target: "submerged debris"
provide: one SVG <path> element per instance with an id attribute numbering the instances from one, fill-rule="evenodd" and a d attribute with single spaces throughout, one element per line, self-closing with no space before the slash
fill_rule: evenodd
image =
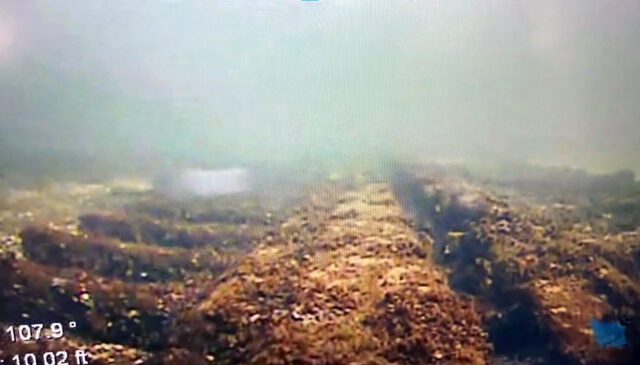
<path id="1" fill-rule="evenodd" d="M 638 360 L 638 338 L 634 337 L 627 346 L 603 348 L 592 327 L 592 321 L 610 321 L 617 318 L 624 332 L 637 334 L 640 303 L 640 267 L 634 257 L 640 246 L 635 234 L 628 232 L 612 235 L 598 218 L 589 221 L 577 205 L 553 203 L 541 206 L 518 196 L 510 197 L 498 196 L 487 191 L 481 192 L 441 176 L 440 180 L 428 180 L 424 185 L 419 200 L 439 205 L 438 216 L 453 217 L 449 211 L 461 212 L 460 200 L 437 197 L 439 184 L 446 184 L 455 196 L 473 196 L 476 201 L 466 199 L 471 215 L 459 215 L 452 221 L 435 218 L 426 223 L 436 235 L 440 249 L 439 261 L 450 269 L 450 280 L 455 289 L 475 295 L 490 308 L 485 321 L 498 354 L 528 356 L 533 360 L 546 363 L 625 364 Z M 449 230 L 451 226 L 467 227 L 459 233 L 438 236 L 438 232 Z M 481 218 L 475 215 L 476 207 L 485 207 Z M 413 176 L 414 184 L 420 185 L 420 178 Z M 450 188 L 456 184 L 463 190 Z M 404 190 L 396 190 L 396 194 L 404 194 Z M 592 229 L 599 225 L 605 228 Z"/>
<path id="2" fill-rule="evenodd" d="M 316 364 L 624 364 L 638 362 L 640 338 L 640 235 L 637 230 L 620 230 L 620 220 L 596 206 L 586 206 L 579 200 L 549 201 L 497 193 L 499 188 L 474 184 L 473 179 L 441 171 L 437 176 L 421 177 L 411 167 L 396 173 L 389 184 L 362 177 L 345 182 L 337 178 L 316 186 L 295 199 L 296 205 L 283 208 L 262 205 L 265 200 L 249 194 L 175 201 L 139 189 L 111 195 L 107 187 L 75 188 L 73 195 L 58 187 L 55 203 L 46 201 L 46 192 L 15 195 L 3 210 L 3 239 L 0 252 L 0 319 L 6 325 L 34 321 L 75 321 L 78 326 L 60 346 L 89 349 L 96 364 Z M 2 354 L 58 349 L 50 343 L 19 345 L 2 343 Z"/>
<path id="3" fill-rule="evenodd" d="M 191 250 L 179 248 L 169 248 L 146 245 L 139 245 L 95 237 L 87 238 L 72 235 L 57 231 L 28 227 L 21 234 L 25 255 L 33 261 L 61 267 L 73 267 L 94 271 L 100 275 L 138 281 L 166 281 L 184 277 L 190 272 L 207 270 L 213 273 L 219 273 L 232 264 L 233 257 L 213 249 Z"/>
<path id="4" fill-rule="evenodd" d="M 324 212 L 316 223 L 322 228 L 309 233 L 310 240 L 294 243 L 284 240 L 264 242 L 236 270 L 236 274 L 218 287 L 200 307 L 206 326 L 194 336 L 187 327 L 190 336 L 212 339 L 195 345 L 201 351 L 214 352 L 223 364 L 243 362 L 264 364 L 307 363 L 345 363 L 361 362 L 399 364 L 452 362 L 456 363 L 483 364 L 488 362 L 490 351 L 478 314 L 469 300 L 458 296 L 449 289 L 443 276 L 424 256 L 415 254 L 415 248 L 422 246 L 402 217 L 402 213 L 385 184 L 372 184 L 354 193 L 357 199 L 343 199 L 333 208 L 313 207 Z M 297 226 L 304 216 L 294 216 L 283 227 Z M 368 204 L 361 202 L 386 200 L 388 205 Z M 305 237 L 303 227 L 300 236 Z"/>

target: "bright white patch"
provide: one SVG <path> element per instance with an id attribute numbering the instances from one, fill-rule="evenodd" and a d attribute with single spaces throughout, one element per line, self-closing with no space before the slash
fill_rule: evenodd
<path id="1" fill-rule="evenodd" d="M 214 170 L 194 169 L 189 169 L 182 172 L 175 176 L 166 177 L 157 187 L 162 191 L 171 195 L 178 196 L 192 195 L 203 196 L 209 196 L 236 193 L 250 190 L 250 183 L 249 174 L 247 170 L 239 168 L 233 169 Z"/>

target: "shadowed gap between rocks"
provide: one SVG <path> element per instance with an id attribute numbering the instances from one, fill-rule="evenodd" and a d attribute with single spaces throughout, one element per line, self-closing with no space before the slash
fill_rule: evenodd
<path id="1" fill-rule="evenodd" d="M 455 193 L 437 189 L 427 192 L 424 187 L 433 181 L 419 178 L 397 165 L 390 171 L 389 177 L 394 194 L 407 214 L 413 218 L 416 232 L 429 234 L 434 239 L 433 252 L 435 261 L 449 269 L 449 283 L 454 290 L 477 297 L 480 301 L 488 304 L 497 314 L 487 316 L 484 322 L 496 355 L 524 357 L 541 359 L 545 364 L 576 364 L 577 360 L 560 353 L 557 344 L 557 338 L 547 323 L 536 314 L 539 311 L 531 294 L 515 285 L 504 270 L 493 270 L 493 281 L 489 287 L 482 286 L 488 277 L 487 272 L 479 263 L 479 259 L 488 261 L 493 266 L 497 265 L 490 251 L 490 243 L 482 241 L 469 233 L 452 243 L 448 236 L 451 231 L 468 232 L 471 228 L 470 223 L 481 218 L 485 214 L 481 210 L 463 206 Z"/>

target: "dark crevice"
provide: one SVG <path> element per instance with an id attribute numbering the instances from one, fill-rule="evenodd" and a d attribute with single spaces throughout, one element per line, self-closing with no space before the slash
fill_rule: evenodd
<path id="1" fill-rule="evenodd" d="M 520 359 L 535 359 L 545 364 L 578 364 L 577 360 L 561 353 L 558 348 L 556 336 L 542 317 L 538 315 L 539 309 L 531 293 L 519 287 L 516 282 L 502 266 L 495 261 L 490 251 L 491 243 L 477 238 L 472 227 L 483 215 L 483 211 L 460 204 L 458 197 L 455 193 L 448 193 L 437 188 L 427 191 L 424 187 L 432 181 L 425 179 L 420 179 L 397 165 L 391 172 L 390 177 L 391 185 L 397 198 L 405 211 L 414 219 L 417 232 L 428 232 L 434 240 L 435 261 L 446 268 L 449 274 L 449 283 L 455 291 L 474 296 L 478 301 L 487 305 L 490 309 L 485 317 L 484 325 L 487 330 L 496 355 Z M 448 235 L 453 231 L 459 232 L 460 236 Z"/>

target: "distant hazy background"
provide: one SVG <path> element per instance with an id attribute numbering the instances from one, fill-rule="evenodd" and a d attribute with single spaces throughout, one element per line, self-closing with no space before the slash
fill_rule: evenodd
<path id="1" fill-rule="evenodd" d="M 600 172 L 627 167 L 640 170 L 640 1 L 356 1 L 344 0 L 224 1 L 114 0 L 96 1 L 3 0 L 0 5 L 0 171 L 75 168 L 135 169 L 146 166 L 180 163 L 208 166 L 236 166 L 268 161 L 302 163 L 394 157 L 481 162 L 506 160 L 581 167 Z"/>

